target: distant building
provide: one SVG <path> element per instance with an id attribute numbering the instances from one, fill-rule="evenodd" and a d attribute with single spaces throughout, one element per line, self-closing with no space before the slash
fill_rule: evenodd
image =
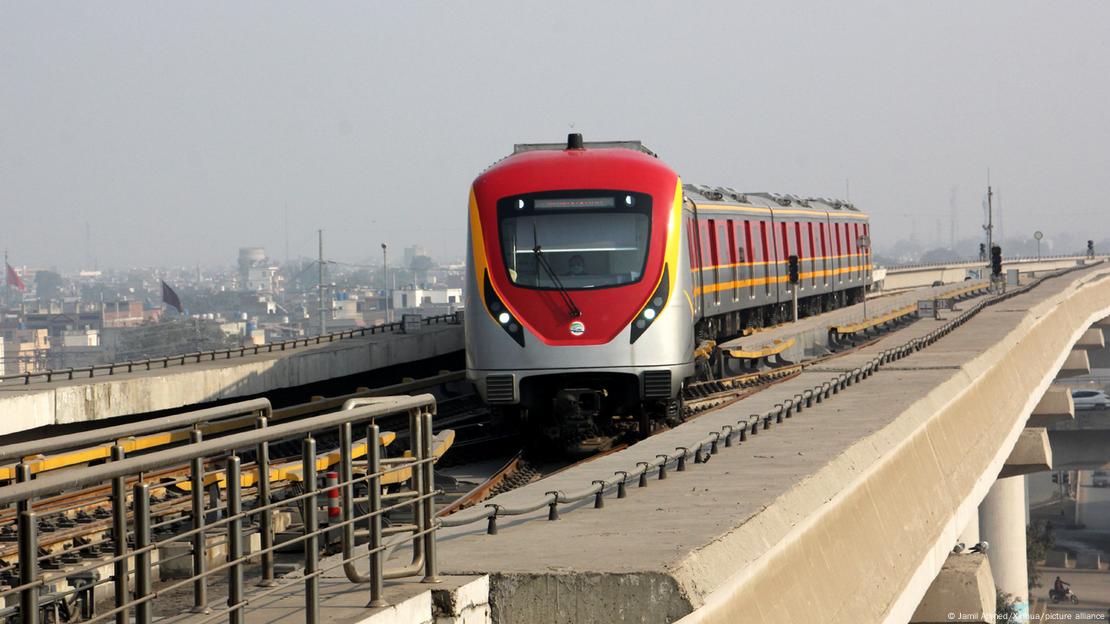
<path id="1" fill-rule="evenodd" d="M 420 313 L 426 315 L 449 314 L 462 307 L 462 288 L 445 288 L 419 289 L 400 289 L 392 291 L 392 301 L 394 310 Z"/>
<path id="2" fill-rule="evenodd" d="M 265 249 L 261 247 L 244 247 L 239 250 L 238 264 L 239 276 L 239 289 L 244 291 L 276 293 L 282 291 L 282 278 L 278 273 L 280 267 L 266 256 Z"/>
<path id="3" fill-rule="evenodd" d="M 116 302 L 102 304 L 102 326 L 110 328 L 132 327 L 142 325 L 146 319 L 143 303 L 139 301 L 118 301 Z"/>
<path id="4" fill-rule="evenodd" d="M 403 248 L 403 267 L 407 268 L 411 267 L 414 259 L 419 256 L 427 256 L 426 250 L 422 246 L 416 245 Z"/>
<path id="5" fill-rule="evenodd" d="M 18 374 L 28 372 L 35 372 L 47 368 L 47 362 L 50 355 L 50 341 L 48 329 L 8 329 L 3 331 L 4 347 L 4 364 L 5 374 Z"/>

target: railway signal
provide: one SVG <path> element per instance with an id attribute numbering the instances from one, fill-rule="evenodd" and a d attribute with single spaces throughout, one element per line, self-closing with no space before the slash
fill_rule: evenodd
<path id="1" fill-rule="evenodd" d="M 997 278 L 1002 275 L 1002 259 L 1000 246 L 994 245 L 991 249 L 991 267 L 992 275 Z"/>
<path id="2" fill-rule="evenodd" d="M 789 269 L 789 280 L 791 284 L 799 284 L 799 260 L 797 255 L 790 255 L 788 259 Z"/>

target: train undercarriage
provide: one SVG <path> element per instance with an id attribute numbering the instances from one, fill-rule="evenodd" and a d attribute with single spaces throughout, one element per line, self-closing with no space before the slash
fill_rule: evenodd
<path id="1" fill-rule="evenodd" d="M 620 440 L 631 440 L 644 437 L 661 428 L 678 426 L 685 418 L 682 393 L 667 399 L 641 399 L 640 378 L 632 373 L 568 373 L 525 378 L 520 381 L 520 404 L 497 408 L 503 419 L 519 426 L 526 439 L 538 450 L 550 454 L 579 455 L 607 450 Z M 732 340 L 747 331 L 789 322 L 792 317 L 791 305 L 773 304 L 705 318 L 698 324 L 697 333 L 698 343 Z M 805 298 L 799 301 L 799 318 L 806 317 L 862 301 L 865 289 L 859 288 Z M 713 347 L 696 354 L 696 375 L 685 382 L 708 381 L 718 377 L 723 369 L 715 363 L 722 355 Z"/>

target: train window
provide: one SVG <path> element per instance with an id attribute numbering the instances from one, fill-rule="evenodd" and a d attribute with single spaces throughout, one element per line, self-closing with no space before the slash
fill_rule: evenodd
<path id="1" fill-rule="evenodd" d="M 720 258 L 718 253 L 717 228 L 717 224 L 715 220 L 711 219 L 708 222 L 708 229 L 710 234 L 707 238 L 709 239 L 710 255 L 712 266 L 716 266 L 720 264 Z"/>
<path id="2" fill-rule="evenodd" d="M 568 290 L 598 288 L 634 283 L 640 280 L 644 272 L 651 231 L 651 196 L 646 194 L 608 191 L 561 191 L 556 194 L 543 193 L 505 198 L 498 202 L 500 238 L 503 257 L 510 280 L 518 286 L 541 289 L 556 289 L 559 283 Z M 613 202 L 614 206 L 583 206 L 565 207 L 556 204 L 535 206 L 538 200 L 564 200 L 605 198 L 609 194 L 622 200 Z M 624 202 L 625 196 L 634 197 L 634 202 Z"/>

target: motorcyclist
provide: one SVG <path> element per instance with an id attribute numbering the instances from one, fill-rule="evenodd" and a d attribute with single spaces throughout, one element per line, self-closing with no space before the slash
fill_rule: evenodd
<path id="1" fill-rule="evenodd" d="M 1070 594 L 1070 584 L 1062 581 L 1061 577 L 1057 576 L 1054 583 L 1054 590 L 1059 596 L 1065 597 Z"/>

